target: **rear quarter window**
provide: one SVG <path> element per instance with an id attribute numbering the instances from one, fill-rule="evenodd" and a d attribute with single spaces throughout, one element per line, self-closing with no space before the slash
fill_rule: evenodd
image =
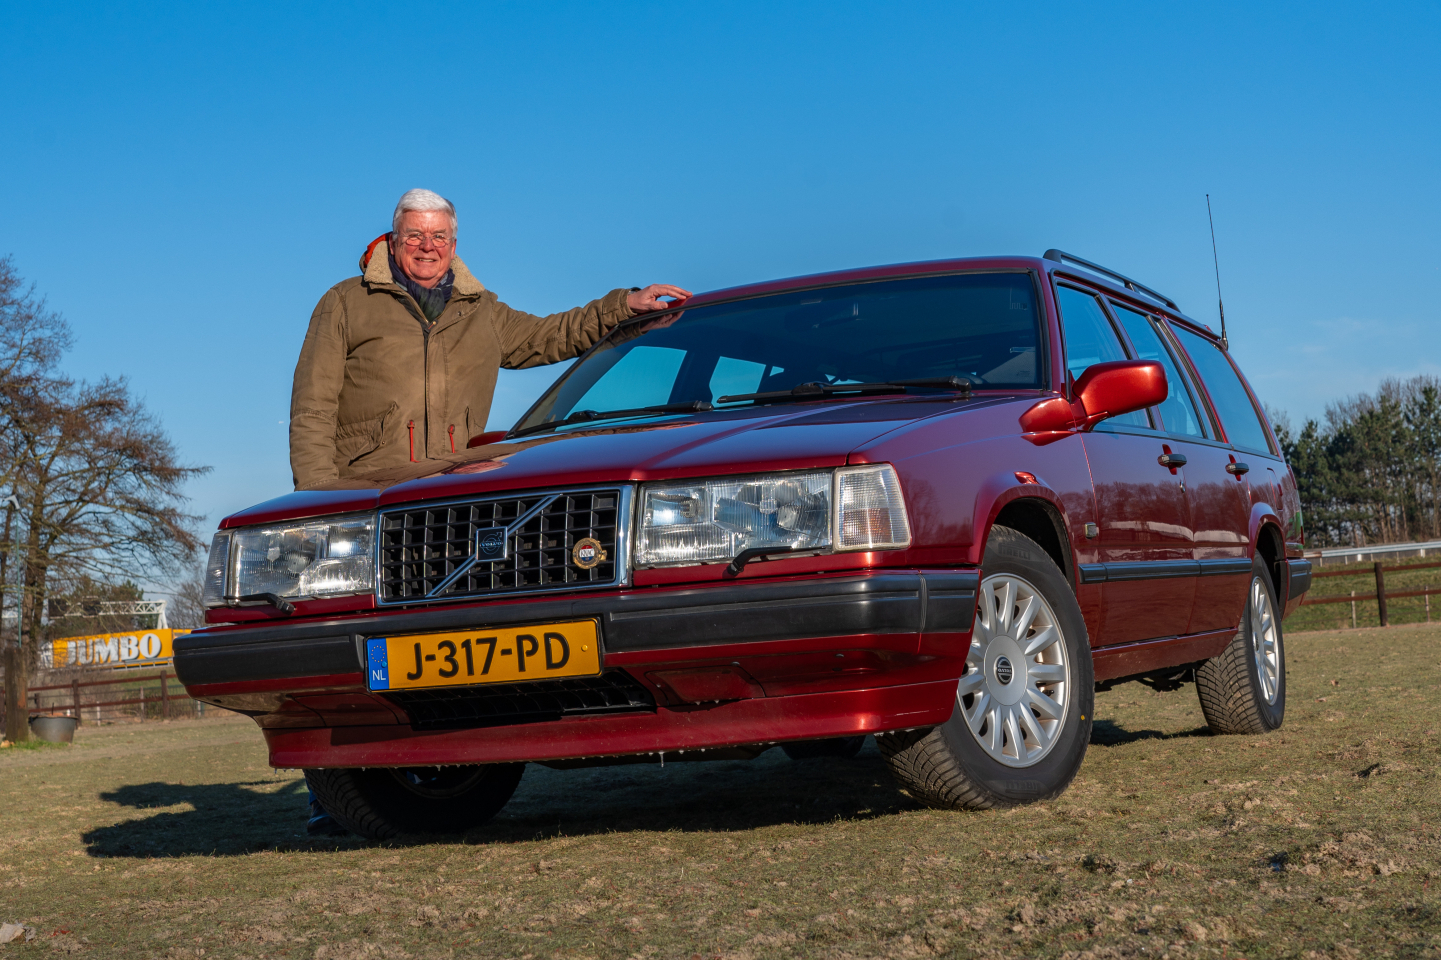
<path id="1" fill-rule="evenodd" d="M 1177 325 L 1171 325 L 1204 383 L 1228 440 L 1235 446 L 1269 454 L 1273 453 L 1267 434 L 1248 392 L 1230 361 L 1217 344 Z"/>

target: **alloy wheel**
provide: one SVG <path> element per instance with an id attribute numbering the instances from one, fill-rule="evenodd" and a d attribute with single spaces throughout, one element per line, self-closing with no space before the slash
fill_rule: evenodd
<path id="1" fill-rule="evenodd" d="M 958 683 L 957 700 L 967 726 L 980 746 L 993 760 L 1011 767 L 1028 767 L 1048 756 L 1061 734 L 1071 691 L 1071 666 L 1055 612 L 1035 586 L 1017 576 L 1000 574 L 982 580 L 967 670 Z"/>
<path id="2" fill-rule="evenodd" d="M 1249 611 L 1252 649 L 1256 674 L 1263 696 L 1268 704 L 1275 705 L 1279 694 L 1280 662 L 1279 637 L 1274 609 L 1269 594 L 1260 577 L 1253 577 L 1251 583 Z"/>

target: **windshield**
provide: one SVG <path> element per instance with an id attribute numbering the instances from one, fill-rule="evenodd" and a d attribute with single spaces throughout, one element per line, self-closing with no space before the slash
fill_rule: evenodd
<path id="1" fill-rule="evenodd" d="M 662 416 L 688 410 L 737 407 L 765 401 L 743 395 L 790 390 L 800 384 L 877 384 L 956 376 L 980 388 L 1035 388 L 1041 385 L 1037 351 L 1040 327 L 1031 275 L 1021 272 L 952 275 L 857 284 L 767 296 L 685 310 L 618 328 L 562 378 L 513 429 L 526 432 L 569 418 L 580 426 L 592 413 L 623 412 L 627 416 Z M 675 410 L 646 410 L 666 406 Z"/>

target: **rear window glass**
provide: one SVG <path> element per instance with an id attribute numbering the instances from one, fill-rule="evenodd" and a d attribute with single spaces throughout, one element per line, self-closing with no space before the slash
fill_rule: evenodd
<path id="1" fill-rule="evenodd" d="M 1205 436 L 1197 410 L 1189 391 L 1189 387 L 1174 358 L 1149 317 L 1112 302 L 1115 313 L 1136 351 L 1140 359 L 1160 361 L 1165 370 L 1169 387 L 1169 397 L 1158 406 L 1164 431 L 1174 435 L 1198 437 Z"/>
<path id="2" fill-rule="evenodd" d="M 1235 446 L 1270 453 L 1268 438 L 1247 390 L 1218 344 L 1178 326 L 1172 326 L 1188 353 L 1206 388 L 1229 441 Z"/>

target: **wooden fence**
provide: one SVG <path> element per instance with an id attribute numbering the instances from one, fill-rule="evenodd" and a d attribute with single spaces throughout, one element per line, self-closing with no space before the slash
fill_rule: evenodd
<path id="1" fill-rule="evenodd" d="M 111 679 L 93 680 L 73 679 L 67 683 L 29 687 L 30 715 L 74 716 L 84 719 L 138 719 L 143 721 L 150 718 L 165 719 L 181 715 L 192 716 L 203 711 L 203 705 L 191 700 L 172 672 L 164 671 L 157 674 L 132 674 Z M 0 693 L 0 705 L 4 698 Z"/>
<path id="2" fill-rule="evenodd" d="M 1314 597 L 1308 593 L 1302 601 L 1302 605 L 1353 603 L 1375 599 L 1378 605 L 1379 622 L 1381 626 L 1389 626 L 1387 600 L 1411 597 L 1427 597 L 1427 619 L 1430 620 L 1430 596 L 1441 594 L 1441 586 L 1433 586 L 1418 590 L 1397 591 L 1387 592 L 1384 573 L 1441 568 L 1441 562 L 1403 565 L 1384 565 L 1376 560 L 1370 570 L 1348 570 L 1313 572 L 1313 580 L 1328 578 L 1364 575 L 1369 572 L 1373 576 L 1375 584 L 1374 596 L 1367 595 L 1357 596 L 1354 592 L 1348 596 L 1326 596 Z M 1355 611 L 1353 605 L 1353 621 Z"/>

